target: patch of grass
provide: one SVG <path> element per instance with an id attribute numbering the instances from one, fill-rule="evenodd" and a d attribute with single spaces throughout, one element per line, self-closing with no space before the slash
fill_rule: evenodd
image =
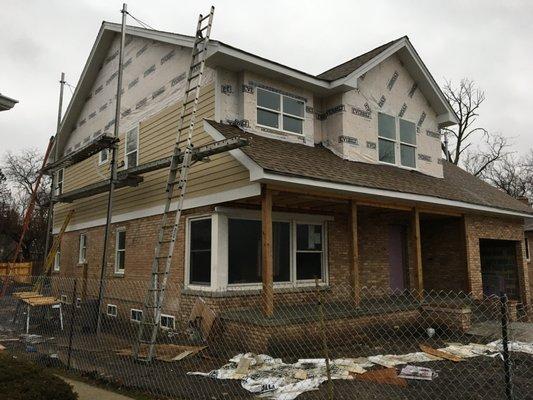
<path id="1" fill-rule="evenodd" d="M 78 396 L 74 393 L 69 385 L 46 369 L 40 367 L 28 362 L 20 360 L 6 353 L 1 353 L 0 358 L 0 397 L 4 400 L 77 400 Z"/>

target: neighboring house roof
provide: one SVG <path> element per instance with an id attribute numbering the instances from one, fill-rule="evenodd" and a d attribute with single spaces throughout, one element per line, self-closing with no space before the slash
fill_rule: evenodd
<path id="1" fill-rule="evenodd" d="M 306 88 L 322 95 L 327 95 L 357 88 L 359 77 L 393 54 L 397 54 L 411 74 L 420 89 L 438 115 L 437 121 L 441 127 L 457 124 L 458 119 L 453 109 L 410 42 L 406 35 L 375 49 L 316 76 L 250 53 L 216 40 L 210 40 L 208 52 L 208 65 L 217 65 L 232 70 L 253 70 L 268 77 Z M 63 148 L 72 129 L 96 78 L 112 41 L 121 28 L 120 24 L 103 22 L 63 119 L 59 130 L 57 143 Z M 192 47 L 195 38 L 191 36 L 131 26 L 127 26 L 125 34 L 186 47 Z"/>
<path id="2" fill-rule="evenodd" d="M 16 103 L 18 103 L 18 100 L 13 99 L 1 94 L 0 92 L 0 111 L 5 111 L 10 109 L 13 108 Z"/>
<path id="3" fill-rule="evenodd" d="M 443 161 L 444 178 L 436 178 L 414 171 L 392 166 L 351 161 L 343 159 L 321 145 L 308 146 L 246 133 L 237 127 L 210 121 L 206 121 L 217 131 L 225 137 L 241 136 L 247 138 L 250 144 L 241 150 L 265 171 L 286 177 L 301 177 L 323 182 L 328 182 L 417 195 L 449 200 L 491 208 L 511 211 L 515 213 L 532 214 L 532 209 L 524 204 L 465 171 L 454 164 Z"/>

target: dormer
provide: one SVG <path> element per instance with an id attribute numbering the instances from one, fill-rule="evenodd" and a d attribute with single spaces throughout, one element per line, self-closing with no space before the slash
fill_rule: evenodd
<path id="1" fill-rule="evenodd" d="M 252 133 L 307 145 L 323 145 L 340 157 L 354 161 L 391 165 L 414 170 L 436 177 L 442 177 L 440 128 L 457 123 L 457 118 L 438 86 L 406 36 L 379 47 L 314 77 L 308 76 L 285 67 L 273 72 L 274 64 L 267 70 L 264 59 L 240 63 L 231 62 L 224 56 L 215 54 L 218 84 L 217 93 L 217 119 L 222 122 L 233 122 Z"/>

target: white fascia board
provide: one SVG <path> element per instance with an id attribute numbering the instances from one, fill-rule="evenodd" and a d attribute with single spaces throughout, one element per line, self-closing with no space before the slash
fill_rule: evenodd
<path id="1" fill-rule="evenodd" d="M 443 106 L 448 112 L 439 114 L 439 126 L 443 127 L 453 125 L 458 123 L 458 119 L 453 109 L 450 105 L 436 82 L 412 45 L 407 38 L 404 38 L 388 48 L 350 74 L 346 77 L 332 82 L 333 85 L 346 84 L 357 86 L 357 81 L 360 76 L 366 73 L 400 50 L 405 47 L 409 54 L 413 59 L 432 89 L 435 93 Z"/>
<path id="2" fill-rule="evenodd" d="M 190 36 L 167 32 L 152 30 L 134 26 L 128 26 L 126 28 L 126 35 L 130 35 L 172 44 L 184 47 L 188 47 L 192 48 L 194 41 L 194 37 Z M 121 25 L 116 23 L 104 22 L 103 27 L 104 29 L 116 32 L 121 32 Z"/>
<path id="3" fill-rule="evenodd" d="M 322 181 L 305 178 L 286 176 L 265 172 L 260 180 L 261 182 L 283 184 L 298 185 L 330 190 L 339 192 L 359 194 L 411 201 L 464 209 L 480 212 L 486 212 L 516 217 L 531 218 L 530 214 L 496 208 L 494 207 L 485 206 L 459 201 L 439 198 L 431 196 L 407 193 L 388 190 L 364 187 L 360 186 Z"/>
<path id="4" fill-rule="evenodd" d="M 249 157 L 240 149 L 229 150 L 230 155 L 231 155 L 245 167 L 249 170 L 250 174 L 250 181 L 254 181 L 261 178 L 263 175 L 263 169 Z M 205 120 L 203 120 L 203 126 L 205 131 L 216 141 L 223 140 L 227 138 L 219 132 Z"/>

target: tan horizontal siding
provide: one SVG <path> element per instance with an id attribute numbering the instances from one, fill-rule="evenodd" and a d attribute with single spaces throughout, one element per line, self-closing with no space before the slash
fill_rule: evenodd
<path id="1" fill-rule="evenodd" d="M 249 182 L 249 171 L 228 153 L 211 156 L 210 161 L 195 164 L 190 170 L 186 198 L 188 199 L 246 186 Z M 139 164 L 162 158 L 171 154 L 176 137 L 176 131 L 182 104 L 179 102 L 164 109 L 140 123 L 139 148 Z M 142 182 L 138 187 L 117 189 L 114 198 L 113 216 L 137 211 L 163 204 L 165 197 L 165 186 L 169 170 L 165 169 L 145 174 Z M 76 210 L 71 223 L 75 225 L 105 218 L 108 193 L 78 200 L 71 204 L 60 204 L 56 206 L 54 227 L 58 229 L 68 210 L 72 208 Z M 65 172 L 65 192 L 108 178 L 109 165 L 98 166 L 98 155 L 68 168 Z M 215 105 L 214 84 L 202 88 L 197 111 L 196 122 L 193 132 L 193 142 L 196 147 L 209 143 L 213 140 L 203 129 L 203 119 L 214 119 Z M 117 158 L 120 164 L 124 158 L 124 136 L 122 133 Z M 188 125 L 190 118 L 184 121 Z"/>

